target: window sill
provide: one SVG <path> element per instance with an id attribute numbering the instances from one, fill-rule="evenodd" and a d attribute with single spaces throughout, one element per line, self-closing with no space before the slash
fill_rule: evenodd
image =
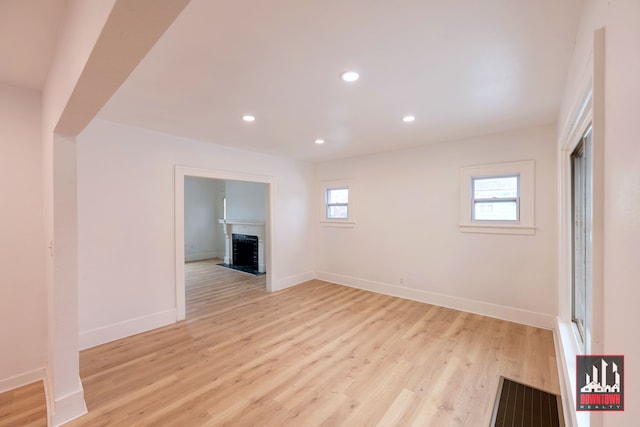
<path id="1" fill-rule="evenodd" d="M 320 226 L 325 227 L 347 228 L 351 228 L 355 227 L 356 223 L 355 221 L 351 221 L 333 220 L 335 221 L 327 220 L 323 220 L 321 221 L 320 222 Z"/>
<path id="2" fill-rule="evenodd" d="M 491 224 L 459 224 L 460 231 L 466 233 L 502 234 L 529 235 L 534 235 L 536 229 L 535 227 L 519 225 Z"/>

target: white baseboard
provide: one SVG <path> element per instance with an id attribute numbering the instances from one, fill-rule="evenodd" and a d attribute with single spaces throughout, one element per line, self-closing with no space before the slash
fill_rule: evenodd
<path id="1" fill-rule="evenodd" d="M 47 402 L 49 425 L 53 427 L 61 426 L 87 413 L 87 409 L 84 397 L 84 392 L 80 378 L 77 379 L 78 387 L 76 391 L 61 397 L 54 400 L 53 409 L 50 406 L 50 397 L 47 398 Z M 48 392 L 46 396 L 50 396 Z"/>
<path id="2" fill-rule="evenodd" d="M 47 412 L 47 426 L 53 426 L 53 404 L 54 400 L 52 383 L 52 379 L 49 374 L 49 370 L 46 368 L 46 376 L 44 380 L 44 387 L 46 404 Z"/>
<path id="3" fill-rule="evenodd" d="M 0 380 L 0 393 L 1 393 L 36 382 L 42 380 L 46 379 L 46 367 L 42 367 L 37 369 Z"/>
<path id="4" fill-rule="evenodd" d="M 198 252 L 193 252 L 185 253 L 185 262 L 204 260 L 218 258 L 218 252 L 216 251 L 202 251 Z"/>
<path id="5" fill-rule="evenodd" d="M 79 377 L 78 380 L 78 389 L 72 393 L 57 399 L 52 395 L 53 391 L 51 380 L 48 376 L 46 367 L 42 367 L 28 372 L 5 379 L 0 380 L 0 393 L 4 392 L 33 383 L 37 381 L 43 381 L 44 391 L 46 403 L 48 425 L 56 427 L 64 424 L 88 412 L 87 410 L 84 398 L 84 391 Z"/>
<path id="6" fill-rule="evenodd" d="M 416 301 L 477 314 L 550 330 L 554 330 L 556 321 L 554 316 L 516 308 L 483 302 L 416 289 L 397 286 L 354 277 L 339 275 L 326 272 L 317 272 L 316 277 L 321 280 L 356 288 Z"/>
<path id="7" fill-rule="evenodd" d="M 79 344 L 80 350 L 82 350 L 153 329 L 171 324 L 176 322 L 176 308 L 171 309 L 132 319 L 127 320 L 86 331 L 80 332 L 79 337 Z"/>
<path id="8" fill-rule="evenodd" d="M 312 271 L 290 276 L 276 280 L 275 279 L 272 285 L 272 291 L 276 291 L 285 289 L 305 282 L 311 280 L 315 279 L 315 273 Z"/>

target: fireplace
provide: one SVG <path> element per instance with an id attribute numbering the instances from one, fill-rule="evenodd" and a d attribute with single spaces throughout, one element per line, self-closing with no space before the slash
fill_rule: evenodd
<path id="1" fill-rule="evenodd" d="M 259 240 L 258 236 L 241 234 L 234 234 L 232 236 L 233 258 L 233 266 L 239 269 L 245 270 L 253 272 L 258 272 L 259 268 L 259 254 L 258 247 Z"/>
<path id="2" fill-rule="evenodd" d="M 220 219 L 218 223 L 222 224 L 225 236 L 225 250 L 224 265 L 236 269 L 256 274 L 261 274 L 265 273 L 264 248 L 265 222 L 258 220 L 240 220 Z"/>

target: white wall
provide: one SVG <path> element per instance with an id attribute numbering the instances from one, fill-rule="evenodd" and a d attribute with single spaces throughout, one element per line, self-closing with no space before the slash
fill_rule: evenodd
<path id="1" fill-rule="evenodd" d="M 220 257 L 224 257 L 224 235 L 222 226 L 218 221 L 222 216 L 222 199 L 224 195 L 224 181 L 197 177 L 185 177 L 184 204 L 185 261 L 193 261 Z"/>
<path id="2" fill-rule="evenodd" d="M 313 169 L 311 164 L 221 147 L 215 145 L 98 120 L 94 120 L 78 138 L 78 211 L 80 322 L 81 346 L 86 346 L 174 321 L 176 307 L 174 223 L 174 169 L 177 165 L 274 177 L 273 189 L 275 200 L 273 224 L 274 234 L 274 267 L 271 272 L 274 290 L 313 278 L 313 252 L 311 217 Z"/>
<path id="3" fill-rule="evenodd" d="M 317 164 L 316 181 L 336 179 L 353 179 L 356 223 L 354 228 L 337 228 L 321 226 L 317 223 L 317 268 L 319 277 L 350 285 L 551 328 L 557 308 L 556 283 L 556 221 L 555 128 L 550 126 L 454 142 L 450 142 L 359 158 Z M 524 160 L 535 159 L 535 218 L 536 234 L 532 236 L 462 233 L 459 229 L 459 172 L 461 167 Z M 322 195 L 318 188 L 316 195 L 316 222 L 319 217 Z"/>
<path id="4" fill-rule="evenodd" d="M 626 368 L 625 375 L 625 411 L 621 413 L 606 413 L 580 414 L 579 421 L 581 426 L 636 426 L 640 415 L 640 407 L 636 404 L 640 398 L 640 391 L 635 385 L 640 383 L 640 371 L 634 368 L 640 358 L 640 345 L 634 319 L 640 299 L 640 289 L 637 284 L 637 265 L 640 248 L 640 147 L 638 143 L 638 118 L 640 114 L 640 16 L 640 3 L 636 0 L 590 0 L 585 4 L 559 123 L 567 122 L 572 108 L 579 99 L 593 48 L 594 31 L 601 27 L 605 29 L 604 92 L 604 135 L 602 159 L 603 166 L 602 189 L 595 197 L 603 200 L 603 244 L 600 261 L 603 265 L 601 298 L 593 301 L 593 310 L 598 316 L 598 327 L 602 334 L 602 342 L 595 351 L 610 354 L 624 354 Z M 566 365 L 565 374 L 570 381 L 568 392 L 573 393 L 575 378 L 574 362 L 575 352 L 571 343 L 571 329 L 567 328 L 570 303 L 569 283 L 561 282 L 559 328 L 563 335 L 563 348 Z"/>
<path id="5" fill-rule="evenodd" d="M 227 219 L 234 220 L 259 220 L 264 221 L 266 217 L 266 185 L 262 183 L 258 183 L 235 181 L 226 181 L 225 190 L 225 194 L 227 198 Z"/>
<path id="6" fill-rule="evenodd" d="M 1 148 L 0 163 L 0 196 L 2 203 L 0 210 L 0 297 L 0 342 L 2 346 L 0 353 L 0 392 L 42 378 L 46 364 L 47 338 L 47 313 L 44 254 L 43 199 L 41 161 L 41 97 L 39 92 L 0 84 L 0 144 Z"/>

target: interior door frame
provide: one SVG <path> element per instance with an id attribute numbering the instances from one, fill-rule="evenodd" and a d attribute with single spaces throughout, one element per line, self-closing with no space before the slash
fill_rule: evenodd
<path id="1" fill-rule="evenodd" d="M 274 211 L 273 190 L 274 178 L 270 176 L 248 174 L 235 172 L 205 169 L 175 165 L 175 197 L 174 201 L 175 213 L 175 276 L 176 298 L 176 322 L 186 319 L 185 272 L 184 265 L 185 261 L 184 246 L 184 180 L 186 176 L 225 180 L 261 183 L 266 184 L 265 246 L 266 291 L 272 292 L 272 280 L 274 269 L 274 252 L 273 225 Z"/>

